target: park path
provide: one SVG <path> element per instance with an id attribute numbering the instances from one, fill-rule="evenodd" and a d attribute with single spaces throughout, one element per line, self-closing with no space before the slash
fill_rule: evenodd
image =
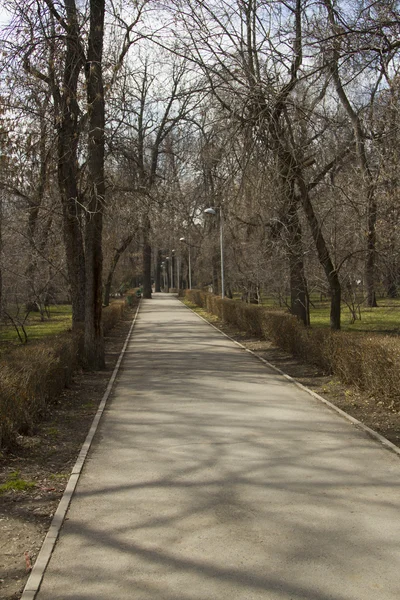
<path id="1" fill-rule="evenodd" d="M 400 458 L 305 392 L 258 361 L 193 314 L 174 297 L 157 293 L 152 300 L 144 300 L 114 390 L 102 419 L 37 598 L 47 600 L 400 600 Z"/>

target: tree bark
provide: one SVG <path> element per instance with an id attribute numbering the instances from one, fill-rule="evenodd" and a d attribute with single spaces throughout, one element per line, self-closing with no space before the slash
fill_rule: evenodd
<path id="1" fill-rule="evenodd" d="M 37 302 L 37 296 L 35 282 L 36 260 L 36 252 L 35 239 L 36 235 L 40 209 L 42 205 L 45 193 L 47 181 L 48 162 L 49 154 L 46 147 L 47 138 L 45 112 L 49 99 L 47 95 L 43 104 L 38 103 L 40 126 L 39 155 L 39 169 L 37 186 L 37 190 L 33 197 L 28 200 L 28 211 L 27 238 L 29 243 L 30 249 L 29 261 L 26 272 L 30 297 L 27 302 Z M 41 241 L 41 245 L 44 251 L 46 245 L 46 241 L 43 234 Z M 46 229 L 44 233 L 49 233 Z"/>
<path id="2" fill-rule="evenodd" d="M 86 272 L 84 250 L 82 232 L 78 215 L 78 211 L 74 196 L 67 197 L 68 193 L 65 189 L 61 191 L 63 214 L 63 236 L 65 247 L 68 277 L 70 285 L 72 309 L 72 330 L 81 329 L 85 319 L 85 298 Z M 69 189 L 76 186 L 68 185 Z"/>
<path id="3" fill-rule="evenodd" d="M 104 306 L 109 306 L 111 287 L 114 273 L 118 263 L 122 255 L 126 250 L 134 238 L 134 234 L 131 234 L 125 238 L 120 246 L 116 250 L 112 260 L 110 268 L 108 272 L 104 289 Z"/>
<path id="4" fill-rule="evenodd" d="M 369 181 L 368 200 L 367 232 L 367 256 L 365 266 L 365 272 L 367 292 L 367 305 L 370 307 L 377 307 L 378 305 L 376 300 L 375 283 L 376 244 L 376 232 L 377 210 L 377 206 L 373 183 Z"/>
<path id="5" fill-rule="evenodd" d="M 334 35 L 332 49 L 331 73 L 339 99 L 349 118 L 352 125 L 356 142 L 356 150 L 365 189 L 367 204 L 367 256 L 365 266 L 365 271 L 367 291 L 367 303 L 369 307 L 376 307 L 375 280 L 376 244 L 376 234 L 377 206 L 375 189 L 375 185 L 372 172 L 368 161 L 366 143 L 367 138 L 358 112 L 353 107 L 349 99 L 343 86 L 339 69 L 341 36 L 341 26 L 337 24 L 337 19 L 334 7 L 331 0 L 323 0 L 327 9 L 329 21 Z"/>
<path id="6" fill-rule="evenodd" d="M 143 298 L 151 299 L 152 295 L 151 279 L 152 267 L 152 249 L 150 243 L 150 231 L 151 227 L 150 220 L 148 216 L 146 216 L 143 228 Z"/>
<path id="7" fill-rule="evenodd" d="M 341 286 L 337 270 L 334 266 L 319 223 L 316 215 L 306 186 L 302 177 L 300 175 L 297 179 L 297 190 L 300 196 L 303 208 L 309 224 L 316 248 L 320 263 L 324 270 L 329 286 L 331 299 L 330 318 L 330 326 L 332 330 L 340 330 L 341 324 Z"/>
<path id="8" fill-rule="evenodd" d="M 104 345 L 102 321 L 102 268 L 103 264 L 102 247 L 102 234 L 105 191 L 104 170 L 104 143 L 105 109 L 102 66 L 105 0 L 90 0 L 90 25 L 87 60 L 85 68 L 86 76 L 89 123 L 88 146 L 89 196 L 86 217 L 85 244 L 86 274 L 86 291 L 84 347 L 84 359 L 86 367 L 92 369 L 101 369 L 105 367 Z"/>
<path id="9" fill-rule="evenodd" d="M 2 317 L 3 311 L 3 287 L 2 283 L 3 277 L 3 270 L 2 266 L 3 256 L 3 243 L 2 239 L 3 225 L 3 193 L 4 192 L 0 191 L 0 318 Z"/>
<path id="10" fill-rule="evenodd" d="M 219 293 L 220 285 L 219 287 L 220 275 L 220 264 L 218 260 L 218 255 L 214 254 L 212 266 L 212 281 L 213 293 L 216 295 L 220 294 Z"/>
<path id="11" fill-rule="evenodd" d="M 304 265 L 302 231 L 298 213 L 298 207 L 300 204 L 300 199 L 297 192 L 295 171 L 296 167 L 296 162 L 294 158 L 284 145 L 284 134 L 277 121 L 273 130 L 273 146 L 276 154 L 280 180 L 285 199 L 288 206 L 287 213 L 285 217 L 285 223 L 288 236 L 288 249 L 290 284 L 291 311 L 306 327 L 310 325 L 309 299 Z"/>
<path id="12" fill-rule="evenodd" d="M 178 288 L 177 276 L 176 269 L 176 259 L 175 254 L 171 252 L 171 269 L 172 274 L 171 279 L 172 277 L 171 285 L 174 290 Z"/>
<path id="13" fill-rule="evenodd" d="M 171 286 L 170 273 L 170 264 L 169 260 L 167 261 L 166 262 L 165 270 L 166 274 L 166 283 L 167 287 L 166 292 L 169 292 Z"/>
<path id="14" fill-rule="evenodd" d="M 71 1 L 66 4 L 69 32 L 66 38 L 66 49 L 63 78 L 63 90 L 62 95 L 54 84 L 52 87 L 54 103 L 59 113 L 57 127 L 58 163 L 57 174 L 63 214 L 63 235 L 66 253 L 68 278 L 70 283 L 72 307 L 72 329 L 81 328 L 85 320 L 85 284 L 86 278 L 83 237 L 81 227 L 81 204 L 78 200 L 78 158 L 79 126 L 78 122 L 79 108 L 77 100 L 77 92 L 79 75 L 82 65 L 79 42 L 79 33 L 75 3 Z"/>
<path id="15" fill-rule="evenodd" d="M 290 281 L 291 307 L 291 312 L 306 326 L 310 326 L 310 316 L 308 292 L 304 266 L 302 242 L 302 236 L 301 225 L 298 217 L 296 203 L 292 201 L 288 213 L 288 218 L 287 227 L 289 234 L 289 259 Z"/>
<path id="16" fill-rule="evenodd" d="M 155 292 L 161 292 L 161 272 L 162 254 L 162 250 L 157 250 L 156 267 L 155 288 Z"/>

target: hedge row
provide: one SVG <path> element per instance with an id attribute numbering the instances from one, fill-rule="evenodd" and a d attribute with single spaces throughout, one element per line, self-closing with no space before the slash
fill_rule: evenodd
<path id="1" fill-rule="evenodd" d="M 78 365 L 78 350 L 81 339 L 71 333 L 66 333 L 53 338 L 49 338 L 42 342 L 17 348 L 10 352 L 6 357 L 2 357 L 0 372 L 0 447 L 8 446 L 14 441 L 16 433 L 29 433 L 35 423 L 45 411 L 47 405 L 70 381 L 74 370 Z"/>
<path id="2" fill-rule="evenodd" d="M 345 383 L 366 391 L 392 407 L 394 402 L 400 402 L 400 341 L 397 337 L 351 332 L 334 332 L 327 329 L 305 328 L 293 315 L 227 299 L 222 299 L 209 293 L 198 290 L 188 290 L 185 295 L 190 301 L 222 319 L 226 323 L 261 339 L 267 339 L 284 350 L 306 361 L 321 367 L 325 372 L 335 374 Z"/>
<path id="3" fill-rule="evenodd" d="M 17 433 L 23 434 L 31 432 L 35 423 L 46 413 L 46 408 L 60 393 L 64 387 L 70 383 L 74 370 L 79 367 L 82 344 L 82 335 L 66 332 L 57 336 L 52 336 L 38 342 L 15 348 L 6 355 L 2 355 L 0 369 L 0 448 L 10 446 L 15 439 Z M 106 335 L 123 316 L 126 304 L 122 300 L 114 302 L 107 307 L 103 309 L 103 324 L 104 332 Z"/>
<path id="4" fill-rule="evenodd" d="M 124 300 L 114 300 L 111 304 L 103 309 L 102 313 L 103 325 L 103 329 L 104 335 L 107 335 L 114 326 L 123 318 L 126 307 L 128 304 L 128 302 Z"/>

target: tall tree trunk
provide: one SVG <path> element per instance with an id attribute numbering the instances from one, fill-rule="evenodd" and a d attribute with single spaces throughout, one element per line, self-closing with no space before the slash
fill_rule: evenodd
<path id="1" fill-rule="evenodd" d="M 105 365 L 102 319 L 102 268 L 103 264 L 102 247 L 102 234 L 105 191 L 104 170 L 104 143 L 105 109 L 102 68 L 102 62 L 105 4 L 104 0 L 90 0 L 90 26 L 86 70 L 87 96 L 89 120 L 88 147 L 88 167 L 90 182 L 85 235 L 86 283 L 84 352 L 85 365 L 92 369 L 102 369 Z"/>
<path id="2" fill-rule="evenodd" d="M 284 189 L 288 189 L 288 183 L 290 182 L 289 192 L 292 205 L 296 207 L 299 202 L 302 206 L 310 228 L 316 248 L 320 263 L 324 270 L 328 283 L 331 297 L 330 324 L 331 329 L 335 330 L 339 330 L 341 326 L 340 322 L 341 318 L 341 287 L 339 277 L 331 259 L 328 247 L 323 236 L 319 222 L 315 213 L 309 196 L 309 192 L 304 180 L 301 170 L 297 165 L 295 158 L 292 155 L 285 147 L 285 139 L 282 131 L 280 131 L 278 122 L 276 122 L 274 127 L 269 128 L 272 134 L 273 146 L 279 159 L 280 176 L 283 182 Z M 304 283 L 300 281 L 300 288 L 305 292 L 304 301 L 308 304 L 308 296 L 304 277 Z M 298 257 L 302 262 L 302 255 Z M 295 264 L 291 270 L 294 272 Z M 294 285 L 298 285 L 294 281 Z"/>
<path id="3" fill-rule="evenodd" d="M 303 254 L 301 225 L 298 216 L 296 204 L 298 202 L 293 198 L 288 211 L 287 220 L 287 228 L 289 235 L 289 251 L 290 288 L 291 300 L 291 312 L 306 326 L 310 326 L 309 299 L 305 274 Z"/>
<path id="4" fill-rule="evenodd" d="M 277 159 L 278 170 L 281 187 L 287 208 L 287 213 L 284 218 L 286 227 L 289 263 L 291 311 L 305 326 L 310 326 L 309 299 L 304 264 L 302 231 L 298 213 L 298 208 L 300 204 L 300 199 L 297 193 L 296 182 L 296 162 L 293 156 L 285 147 L 285 135 L 277 121 L 272 131 L 272 140 Z"/>
<path id="5" fill-rule="evenodd" d="M 219 277 L 220 271 L 220 267 L 217 254 L 214 254 L 212 266 L 212 283 L 213 293 L 216 295 L 220 294 L 219 293 L 219 289 L 220 289 L 219 285 L 220 275 Z"/>
<path id="6" fill-rule="evenodd" d="M 61 193 L 63 213 L 63 236 L 66 254 L 67 269 L 70 286 L 72 309 L 72 330 L 81 329 L 85 319 L 85 298 L 86 274 L 84 250 L 82 234 L 75 197 L 67 198 L 67 194 L 63 189 Z"/>
<path id="7" fill-rule="evenodd" d="M 86 280 L 85 267 L 84 246 L 81 225 L 81 204 L 78 200 L 78 150 L 79 136 L 77 91 L 79 75 L 82 65 L 79 42 L 79 31 L 75 3 L 72 1 L 65 4 L 68 20 L 69 34 L 66 38 L 66 49 L 63 78 L 63 90 L 61 94 L 56 86 L 52 86 L 54 103 L 57 109 L 56 113 L 58 165 L 57 169 L 58 181 L 63 213 L 63 234 L 66 253 L 67 270 L 71 290 L 72 310 L 72 325 L 73 329 L 81 328 L 85 320 L 85 284 Z"/>
<path id="8" fill-rule="evenodd" d="M 303 178 L 299 175 L 296 181 L 297 185 L 297 192 L 300 197 L 304 211 L 308 221 L 317 251 L 318 256 L 320 263 L 324 270 L 328 283 L 331 297 L 330 320 L 330 326 L 332 330 L 340 330 L 341 324 L 341 286 L 337 270 L 334 266 L 319 223 L 309 196 L 308 189 L 304 182 Z"/>
<path id="9" fill-rule="evenodd" d="M 40 209 L 44 198 L 47 180 L 47 171 L 48 155 L 46 147 L 46 120 L 44 115 L 49 99 L 47 96 L 43 105 L 38 104 L 40 119 L 40 130 L 39 155 L 40 165 L 36 192 L 29 201 L 28 212 L 27 237 L 30 246 L 29 261 L 26 270 L 26 275 L 28 282 L 29 293 L 32 294 L 28 302 L 37 302 L 37 296 L 35 282 L 36 260 L 36 250 L 35 239 L 36 235 Z M 46 244 L 42 238 L 41 242 L 43 249 Z"/>
<path id="10" fill-rule="evenodd" d="M 174 290 L 177 289 L 178 285 L 177 279 L 176 264 L 176 259 L 175 254 L 171 252 L 171 267 L 172 271 L 171 280 L 171 285 Z"/>
<path id="11" fill-rule="evenodd" d="M 370 182 L 370 188 L 368 195 L 368 205 L 367 228 L 367 255 L 365 267 L 365 272 L 367 292 L 367 305 L 370 307 L 377 307 L 375 287 L 375 274 L 376 252 L 376 232 L 377 210 L 377 205 L 375 197 L 375 194 L 372 183 Z"/>
<path id="12" fill-rule="evenodd" d="M 155 288 L 155 292 L 161 292 L 161 272 L 162 254 L 162 250 L 157 250 L 156 267 Z"/>
<path id="13" fill-rule="evenodd" d="M 134 234 L 130 234 L 125 238 L 120 246 L 116 250 L 111 263 L 110 268 L 108 272 L 104 289 L 104 306 L 109 306 L 110 296 L 113 277 L 115 270 L 120 259 L 122 255 L 126 250 L 134 238 Z"/>
<path id="14" fill-rule="evenodd" d="M 151 299 L 152 295 L 151 279 L 152 269 L 152 251 L 150 243 L 150 232 L 151 228 L 150 219 L 146 215 L 143 228 L 143 298 Z"/>
<path id="15" fill-rule="evenodd" d="M 3 311 L 3 287 L 2 283 L 3 277 L 3 269 L 2 265 L 3 257 L 3 243 L 2 239 L 3 225 L 3 193 L 4 192 L 0 191 L 0 319 Z"/>
<path id="16" fill-rule="evenodd" d="M 367 203 L 367 256 L 365 266 L 365 270 L 367 290 L 367 304 L 371 307 L 376 307 L 375 280 L 376 245 L 376 234 L 377 206 L 374 180 L 368 159 L 366 145 L 367 137 L 362 124 L 359 114 L 353 107 L 349 99 L 343 86 L 339 68 L 341 57 L 342 26 L 337 21 L 337 17 L 332 0 L 323 0 L 327 9 L 329 21 L 334 35 L 332 39 L 332 58 L 330 68 L 339 99 L 351 122 L 356 142 L 356 149 L 365 191 Z"/>
<path id="17" fill-rule="evenodd" d="M 171 286 L 170 273 L 170 262 L 166 260 L 165 268 L 166 278 L 167 292 L 169 292 Z"/>

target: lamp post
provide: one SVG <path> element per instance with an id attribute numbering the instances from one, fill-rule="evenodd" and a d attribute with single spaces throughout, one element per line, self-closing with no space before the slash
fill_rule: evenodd
<path id="1" fill-rule="evenodd" d="M 191 249 L 190 242 L 190 237 L 188 242 L 184 237 L 181 237 L 180 240 L 180 242 L 184 242 L 187 244 L 188 248 L 188 267 L 189 283 L 189 287 L 190 291 L 192 289 L 191 270 L 191 254 L 190 247 Z"/>
<path id="2" fill-rule="evenodd" d="M 219 210 L 220 222 L 220 244 L 221 266 L 221 297 L 223 298 L 225 297 L 224 274 L 224 256 L 223 233 L 223 218 L 222 207 L 221 206 L 217 207 L 210 207 L 205 209 L 204 212 L 206 214 L 216 215 Z"/>

